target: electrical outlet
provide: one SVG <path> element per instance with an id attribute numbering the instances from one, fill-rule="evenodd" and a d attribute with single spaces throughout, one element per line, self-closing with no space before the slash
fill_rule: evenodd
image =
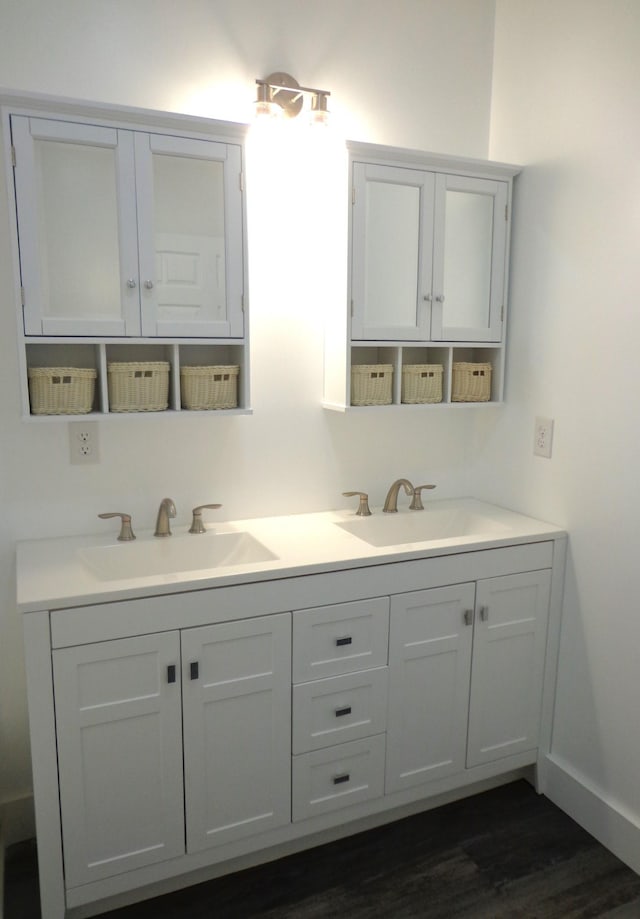
<path id="1" fill-rule="evenodd" d="M 69 422 L 69 438 L 70 460 L 71 464 L 95 464 L 100 462 L 98 424 L 94 422 L 79 422 Z"/>
<path id="2" fill-rule="evenodd" d="M 533 451 L 534 455 L 540 456 L 546 458 L 551 458 L 552 451 L 553 428 L 554 424 L 553 419 L 540 417 L 536 417 L 534 428 L 534 444 Z"/>

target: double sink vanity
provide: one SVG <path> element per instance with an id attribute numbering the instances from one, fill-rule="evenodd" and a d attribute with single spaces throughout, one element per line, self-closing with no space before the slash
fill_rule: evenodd
<path id="1" fill-rule="evenodd" d="M 215 510 L 207 511 L 199 533 L 173 521 L 170 539 L 136 530 L 137 539 L 118 541 L 114 520 L 109 535 L 27 541 L 18 545 L 18 601 L 24 621 L 43 919 L 90 915 L 368 828 L 523 775 L 540 780 L 550 737 L 566 537 L 558 527 L 472 499 L 426 501 L 424 511 L 413 511 L 401 491 L 398 513 L 355 515 L 354 509 L 217 523 Z"/>

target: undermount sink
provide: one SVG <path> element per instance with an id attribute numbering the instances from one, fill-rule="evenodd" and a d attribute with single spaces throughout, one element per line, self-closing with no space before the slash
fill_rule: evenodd
<path id="1" fill-rule="evenodd" d="M 370 517 L 355 517 L 351 520 L 337 523 L 339 527 L 374 547 L 382 547 L 446 539 L 476 536 L 505 535 L 509 528 L 503 524 L 484 515 L 460 509 L 449 509 L 443 510 L 427 509 L 423 511 L 410 511 L 393 514 L 374 515 Z"/>
<path id="2" fill-rule="evenodd" d="M 78 550 L 79 560 L 100 580 L 117 580 L 171 574 L 176 572 L 193 571 L 257 563 L 274 560 L 278 557 L 259 541 L 246 532 L 219 533 L 211 532 L 201 535 L 182 535 L 163 538 L 151 538 L 105 546 L 86 547 Z"/>

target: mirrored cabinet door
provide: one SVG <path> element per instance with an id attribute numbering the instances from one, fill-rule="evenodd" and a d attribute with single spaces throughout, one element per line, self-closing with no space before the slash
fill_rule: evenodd
<path id="1" fill-rule="evenodd" d="M 25 335 L 140 335 L 133 144 L 131 132 L 100 126 L 71 123 L 60 120 L 15 116 L 11 118 L 12 140 L 15 151 L 15 179 L 20 247 L 21 280 L 23 291 Z"/>
<path id="2" fill-rule="evenodd" d="M 448 175 L 436 175 L 433 300 L 431 335 L 433 340 L 467 341 L 501 341 L 502 325 L 507 215 L 507 183 L 485 179 Z"/>
<path id="3" fill-rule="evenodd" d="M 241 164 L 239 147 L 198 139 L 139 133 L 135 138 L 140 259 L 142 334 L 150 336 L 241 337 L 243 333 L 242 293 L 242 207 L 240 182 Z"/>
<path id="4" fill-rule="evenodd" d="M 352 338 L 366 340 L 418 340 L 428 338 L 430 323 L 433 232 L 434 174 L 417 170 L 355 163 L 353 174 L 352 249 Z"/>

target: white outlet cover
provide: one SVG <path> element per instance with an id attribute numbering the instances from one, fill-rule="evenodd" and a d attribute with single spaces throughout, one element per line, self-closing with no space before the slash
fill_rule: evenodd
<path id="1" fill-rule="evenodd" d="M 68 427 L 69 433 L 69 451 L 70 463 L 76 465 L 96 464 L 100 462 L 99 435 L 99 425 L 95 422 L 74 421 L 69 423 Z"/>
<path id="2" fill-rule="evenodd" d="M 552 448 L 554 421 L 550 418 L 536 417 L 534 427 L 534 440 L 533 451 L 534 455 L 540 456 L 546 458 L 551 458 L 552 454 Z"/>

